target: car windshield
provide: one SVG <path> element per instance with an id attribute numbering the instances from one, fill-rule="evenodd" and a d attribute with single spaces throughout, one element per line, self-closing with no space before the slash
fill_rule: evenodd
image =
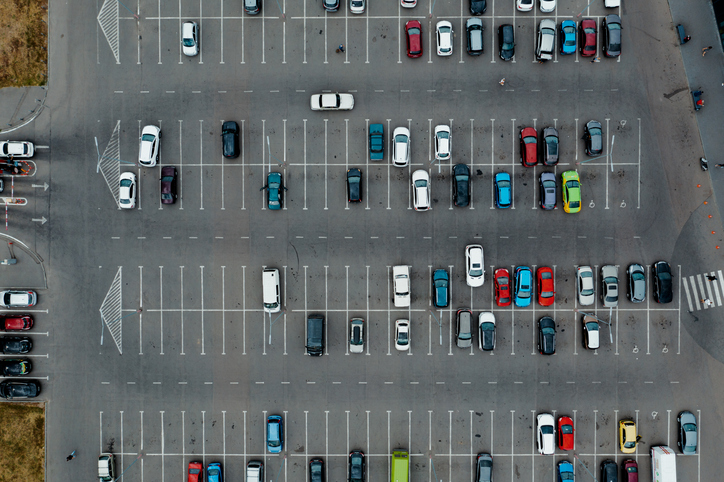
<path id="1" fill-rule="evenodd" d="M 120 187 L 130 187 L 132 183 L 132 181 L 128 179 L 122 179 L 120 182 Z"/>
<path id="2" fill-rule="evenodd" d="M 573 180 L 566 182 L 566 187 L 569 189 L 575 189 L 580 187 L 580 185 L 578 181 Z"/>
<path id="3" fill-rule="evenodd" d="M 402 332 L 402 331 L 398 333 L 398 344 L 403 345 L 407 345 L 408 341 L 408 336 L 406 332 Z"/>
<path id="4" fill-rule="evenodd" d="M 412 27 L 408 29 L 408 34 L 411 36 L 420 34 L 420 29 L 419 29 L 416 27 Z"/>
<path id="5" fill-rule="evenodd" d="M 498 277 L 497 280 L 498 284 L 501 285 L 502 288 L 505 288 L 507 285 L 509 281 L 508 277 L 500 276 L 502 277 Z"/>
<path id="6" fill-rule="evenodd" d="M 561 425 L 560 432 L 564 434 L 572 434 L 573 432 L 573 427 L 570 425 L 566 424 L 562 426 Z"/>
<path id="7" fill-rule="evenodd" d="M 162 182 L 172 182 L 173 180 L 173 176 L 165 176 L 161 178 Z"/>
<path id="8" fill-rule="evenodd" d="M 447 284 L 447 280 L 441 279 L 437 279 L 439 280 L 435 280 L 434 286 L 437 288 L 441 288 L 446 286 Z"/>
<path id="9" fill-rule="evenodd" d="M 418 188 L 425 188 L 427 185 L 427 181 L 425 180 L 419 180 L 415 181 L 415 187 Z"/>
<path id="10" fill-rule="evenodd" d="M 481 330 L 484 331 L 494 331 L 495 327 L 495 326 L 493 323 L 489 322 L 484 322 L 481 326 Z"/>
<path id="11" fill-rule="evenodd" d="M 474 263 L 471 268 L 469 272 L 470 276 L 476 277 L 482 275 L 482 268 L 480 264 Z"/>
<path id="12" fill-rule="evenodd" d="M 406 135 L 402 134 L 397 134 L 399 135 L 395 136 L 395 142 L 398 143 L 406 144 L 408 140 L 408 138 Z"/>
<path id="13" fill-rule="evenodd" d="M 626 448 L 634 448 L 636 444 L 634 441 L 629 441 L 624 444 L 625 449 Z"/>
<path id="14" fill-rule="evenodd" d="M 192 38 L 184 38 L 183 41 L 183 45 L 186 47 L 193 47 L 195 44 Z"/>
<path id="15" fill-rule="evenodd" d="M 445 131 L 440 131 L 437 133 L 437 137 L 440 139 L 448 139 L 449 137 L 449 133 Z"/>
<path id="16" fill-rule="evenodd" d="M 553 296 L 553 292 L 551 291 L 542 291 L 541 294 L 541 298 L 549 298 Z"/>
<path id="17" fill-rule="evenodd" d="M 545 327 L 547 328 L 542 328 L 541 332 L 545 335 L 551 335 L 555 334 L 555 332 L 554 328 Z"/>
<path id="18" fill-rule="evenodd" d="M 586 326 L 586 330 L 590 332 L 593 331 L 597 331 L 599 330 L 599 326 L 598 322 L 587 322 L 585 326 Z"/>
<path id="19" fill-rule="evenodd" d="M 550 28 L 543 28 L 542 27 L 541 32 L 543 35 L 549 35 L 554 36 L 555 34 L 554 30 Z"/>
<path id="20" fill-rule="evenodd" d="M 153 142 L 155 139 L 155 135 L 148 133 L 142 135 L 142 141 L 149 142 Z"/>
<path id="21" fill-rule="evenodd" d="M 510 188 L 511 184 L 509 180 L 500 180 L 497 182 L 500 189 L 503 189 Z"/>
<path id="22" fill-rule="evenodd" d="M 637 473 L 637 467 L 633 466 L 630 466 L 626 468 L 627 473 Z"/>
<path id="23" fill-rule="evenodd" d="M 362 1 L 364 0 L 352 0 L 351 4 L 352 4 L 353 7 L 362 7 L 364 2 Z"/>
<path id="24" fill-rule="evenodd" d="M 691 423 L 686 423 L 688 424 L 684 424 L 683 427 L 684 431 L 689 432 L 696 432 L 696 425 Z"/>
<path id="25" fill-rule="evenodd" d="M 537 138 L 533 136 L 528 136 L 523 139 L 523 140 L 525 144 L 534 144 L 537 142 Z"/>
<path id="26" fill-rule="evenodd" d="M 609 29 L 610 30 L 621 30 L 621 25 L 617 23 L 608 23 L 607 26 Z"/>
<path id="27" fill-rule="evenodd" d="M 545 425 L 541 427 L 540 430 L 542 434 L 553 434 L 554 430 L 553 426 L 549 425 Z"/>
<path id="28" fill-rule="evenodd" d="M 584 31 L 585 34 L 595 34 L 595 28 L 589 27 L 590 28 L 585 28 Z"/>
<path id="29" fill-rule="evenodd" d="M 348 182 L 351 184 L 359 184 L 361 180 L 360 177 L 354 176 L 350 176 L 352 177 L 348 177 Z"/>
<path id="30" fill-rule="evenodd" d="M 545 141 L 548 149 L 548 153 L 551 155 L 557 155 L 558 153 L 558 138 L 554 136 L 549 136 L 545 138 Z"/>

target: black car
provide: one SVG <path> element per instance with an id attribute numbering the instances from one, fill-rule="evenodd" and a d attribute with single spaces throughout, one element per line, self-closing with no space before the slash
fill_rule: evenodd
<path id="1" fill-rule="evenodd" d="M 0 192 L 1 194 L 4 190 L 4 182 L 3 178 L 0 178 Z"/>
<path id="2" fill-rule="evenodd" d="M 340 1 L 338 0 L 322 0 L 322 5 L 325 10 L 329 12 L 337 12 L 340 6 Z"/>
<path id="3" fill-rule="evenodd" d="M 621 18 L 617 15 L 611 14 L 604 17 L 601 21 L 601 30 L 603 38 L 602 45 L 602 49 L 605 56 L 610 57 L 618 57 L 621 53 L 621 29 Z"/>
<path id="4" fill-rule="evenodd" d="M 239 125 L 234 121 L 225 121 L 222 126 L 222 140 L 223 156 L 227 158 L 237 158 L 239 155 Z"/>
<path id="5" fill-rule="evenodd" d="M 362 171 L 358 168 L 350 168 L 347 172 L 347 183 L 348 201 L 351 203 L 358 203 L 362 201 Z"/>
<path id="6" fill-rule="evenodd" d="M 243 0 L 244 5 L 244 9 L 247 14 L 254 15 L 260 13 L 261 9 L 262 0 Z"/>
<path id="7" fill-rule="evenodd" d="M 509 24 L 505 24 L 498 27 L 498 32 L 499 54 L 500 58 L 505 61 L 511 60 L 515 54 L 514 27 Z"/>
<path id="8" fill-rule="evenodd" d="M 554 166 L 558 164 L 559 156 L 559 138 L 557 128 L 549 126 L 541 129 L 540 140 L 539 144 L 541 147 L 541 161 L 544 166 Z"/>
<path id="9" fill-rule="evenodd" d="M 349 457 L 349 471 L 348 482 L 364 482 L 365 478 L 365 468 L 366 464 L 364 452 L 357 450 L 350 452 Z"/>
<path id="10" fill-rule="evenodd" d="M 171 204 L 175 203 L 177 196 L 177 169 L 173 166 L 164 166 L 161 170 L 160 189 L 161 187 L 161 204 Z"/>
<path id="11" fill-rule="evenodd" d="M 547 172 L 542 172 L 539 177 L 539 205 L 544 210 L 551 210 L 555 209 L 557 201 L 557 187 L 555 174 Z"/>
<path id="12" fill-rule="evenodd" d="M 39 382 L 34 380 L 22 381 L 16 381 L 3 381 L 0 385 L 0 397 L 7 399 L 18 399 L 33 398 L 38 396 L 40 392 L 40 386 Z"/>
<path id="13" fill-rule="evenodd" d="M 28 375 L 32 370 L 32 365 L 30 361 L 25 359 L 5 359 L 0 361 L 0 374 L 5 377 L 12 376 L 17 376 Z"/>
<path id="14" fill-rule="evenodd" d="M 472 15 L 482 15 L 486 10 L 487 5 L 486 4 L 486 0 L 470 0 L 470 11 Z"/>
<path id="15" fill-rule="evenodd" d="M 467 165 L 463 164 L 457 164 L 453 166 L 453 198 L 455 206 L 461 207 L 465 207 L 469 205 L 470 197 L 469 193 L 470 189 L 470 171 Z"/>
<path id="16" fill-rule="evenodd" d="M 601 482 L 618 482 L 618 478 L 617 465 L 615 461 L 608 459 L 601 462 L 601 476 L 599 480 Z"/>
<path id="17" fill-rule="evenodd" d="M 654 300 L 659 303 L 670 303 L 673 299 L 673 293 L 671 269 L 670 265 L 665 261 L 659 261 L 652 266 L 653 286 L 654 293 L 653 291 Z"/>
<path id="18" fill-rule="evenodd" d="M 468 55 L 476 56 L 480 55 L 484 52 L 483 35 L 484 29 L 482 20 L 475 18 L 469 18 L 466 22 L 466 34 L 467 40 L 466 47 Z"/>
<path id="19" fill-rule="evenodd" d="M 9 337 L 4 337 L 0 338 L 0 345 L 2 348 L 2 354 L 25 354 L 29 352 L 32 348 L 32 341 L 27 337 L 23 337 L 11 336 Z"/>
<path id="20" fill-rule="evenodd" d="M 603 145 L 602 136 L 602 128 L 601 123 L 595 120 L 590 120 L 584 127 L 584 134 L 583 138 L 585 142 L 585 151 L 588 156 L 596 156 L 601 154 Z"/>
<path id="21" fill-rule="evenodd" d="M 309 461 L 310 478 L 310 482 L 324 482 L 324 461 L 319 458 L 315 458 Z"/>
<path id="22" fill-rule="evenodd" d="M 541 318 L 538 322 L 538 349 L 541 354 L 548 355 L 552 355 L 555 353 L 556 335 L 556 329 L 554 320 L 548 316 Z"/>

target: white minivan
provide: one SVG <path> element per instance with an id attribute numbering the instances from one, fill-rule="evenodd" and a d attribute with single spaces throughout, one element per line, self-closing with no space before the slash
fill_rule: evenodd
<path id="1" fill-rule="evenodd" d="M 280 289 L 279 276 L 279 270 L 275 268 L 265 268 L 262 273 L 263 301 L 264 311 L 270 313 L 278 313 L 281 309 Z"/>

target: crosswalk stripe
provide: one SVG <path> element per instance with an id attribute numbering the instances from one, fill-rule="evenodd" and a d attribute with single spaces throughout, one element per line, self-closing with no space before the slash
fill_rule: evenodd
<path id="1" fill-rule="evenodd" d="M 717 272 L 717 276 L 719 281 L 719 285 L 722 292 L 722 295 L 724 295 L 724 282 L 721 280 L 724 280 L 724 275 L 722 274 L 722 270 L 718 270 Z"/>
<path id="2" fill-rule="evenodd" d="M 687 300 L 687 301 L 689 308 L 689 312 L 693 312 L 694 311 L 692 303 L 692 297 L 689 288 L 689 283 L 687 279 L 688 278 L 682 277 L 683 285 Z M 698 305 L 697 308 L 698 310 Z"/>
<path id="3" fill-rule="evenodd" d="M 721 298 L 720 291 L 718 288 L 719 283 L 717 281 L 718 279 L 717 277 L 717 280 L 713 280 L 711 283 L 713 288 L 713 291 L 716 296 L 716 298 L 717 306 L 721 306 L 722 302 Z M 712 270 L 711 275 L 714 276 L 714 272 Z"/>
<path id="4" fill-rule="evenodd" d="M 705 295 L 705 291 L 704 286 L 703 279 L 701 274 L 697 274 L 696 277 L 699 287 L 699 291 L 701 294 L 700 302 L 704 299 Z M 709 307 L 703 306 L 707 309 Z"/>

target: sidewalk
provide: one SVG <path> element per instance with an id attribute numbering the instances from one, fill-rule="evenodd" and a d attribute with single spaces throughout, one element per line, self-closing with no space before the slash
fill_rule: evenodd
<path id="1" fill-rule="evenodd" d="M 7 134 L 31 122 L 40 113 L 47 94 L 47 86 L 40 87 L 19 87 L 21 88 L 9 87 L 0 89 L 0 135 Z"/>

